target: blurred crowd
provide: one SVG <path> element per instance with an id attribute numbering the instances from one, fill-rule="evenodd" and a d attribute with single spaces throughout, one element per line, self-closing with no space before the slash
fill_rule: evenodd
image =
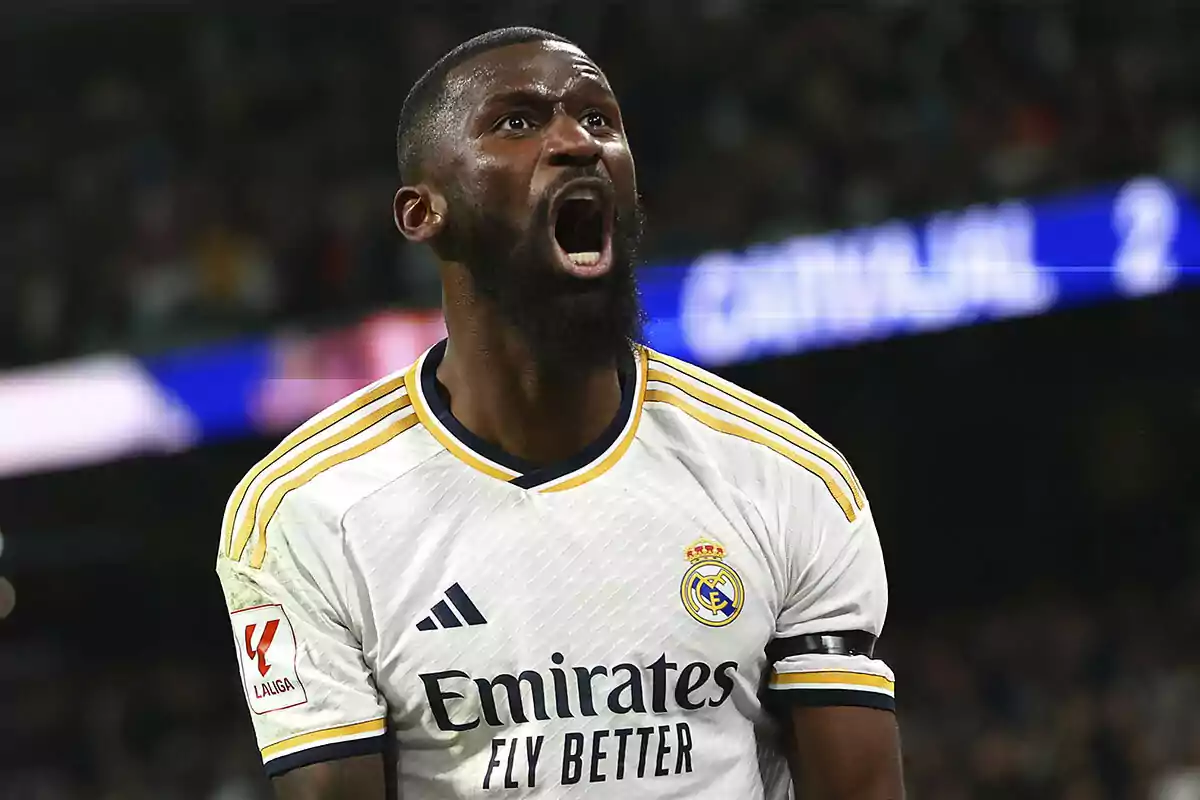
<path id="1" fill-rule="evenodd" d="M 2 12 L 0 169 L 0 368 L 116 347 L 147 351 L 244 331 L 341 321 L 380 306 L 432 306 L 439 300 L 435 273 L 426 253 L 400 244 L 391 222 L 395 117 L 409 84 L 445 50 L 489 26 L 533 22 L 574 37 L 604 66 L 622 101 L 651 224 L 643 255 L 655 259 L 1019 195 L 1041 194 L 1152 171 L 1200 190 L 1200 118 L 1195 109 L 1200 6 L 1163 0 L 998 4 L 906 0 L 790 4 L 731 0 L 630 1 L 496 0 L 489 4 L 412 2 L 388 9 L 333 3 L 269 4 L 224 15 L 183 3 L 155 11 Z M 1200 800 L 1200 593 L 1150 586 L 1086 599 L 1044 592 L 920 617 L 893 614 L 880 651 L 896 669 L 909 789 L 913 800 Z M 93 620 L 140 603 L 147 615 L 170 600 L 193 615 L 191 590 L 133 589 L 123 601 L 46 572 L 37 577 L 67 610 L 28 615 L 28 636 L 0 629 L 0 800 L 265 800 L 268 795 L 231 653 L 224 661 L 218 637 L 219 609 L 193 623 L 163 617 L 134 635 Z M 1048 552 L 1116 562 L 1131 574 L 1171 557 L 1158 540 L 1177 507 L 1194 508 L 1192 461 L 1176 443 L 1195 428 L 1196 386 L 1186 360 L 1142 345 L 1129 324 L 1105 337 L 1097 326 L 1079 327 L 1061 348 L 1108 365 L 1099 389 L 1038 383 L 1039 374 L 1070 375 L 1060 363 L 995 362 L 1030 385 L 1017 394 L 988 399 L 937 377 L 995 352 L 950 350 L 920 369 L 873 373 L 871 402 L 836 392 L 869 440 L 857 450 L 877 457 L 925 398 L 911 383 L 959 400 L 951 430 L 980 441 L 982 414 L 997 439 L 1021 444 L 961 462 L 955 492 L 997 474 L 1011 496 L 974 520 L 969 536 L 997 538 L 1024 519 Z M 98 484 L 106 506 L 137 509 L 135 490 L 162 495 L 140 480 Z M 930 503 L 928 494 L 885 479 L 873 497 L 894 508 Z M 179 479 L 179 515 L 201 517 L 204 471 Z M 97 505 L 96 526 L 164 528 L 159 508 L 112 523 Z M 944 468 L 941 451 L 903 455 L 903 467 L 918 477 Z M 1125 398 L 1136 414 L 1102 415 L 1099 399 L 1120 405 L 1124 382 L 1145 388 Z M 96 615 L 78 628 L 65 633 L 64 620 L 85 604 Z M 971 539 L 955 557 L 988 570 Z M 1062 473 L 1089 484 L 1062 502 Z M 1146 322 L 1188 326 L 1187 308 Z M 929 535 L 914 524 L 896 535 Z"/>
<path id="2" fill-rule="evenodd" d="M 270 795 L 244 705 L 240 700 L 236 670 L 212 657 L 186 661 L 177 655 L 152 657 L 137 663 L 115 663 L 109 658 L 95 658 L 96 653 L 70 652 L 49 641 L 7 647 L 0 677 L 11 688 L 4 696 L 5 713 L 0 718 L 0 800 L 268 800 Z M 11 657 L 19 653 L 38 668 L 21 670 Z M 80 670 L 72 658 L 92 663 L 91 669 Z"/>
<path id="3" fill-rule="evenodd" d="M 0 367 L 111 347 L 152 350 L 195 339 L 284 324 L 314 324 L 382 305 L 432 305 L 439 297 L 427 254 L 400 244 L 390 219 L 395 119 L 409 84 L 444 51 L 474 33 L 502 24 L 533 21 L 573 37 L 600 60 L 622 99 L 650 220 L 645 256 L 664 259 L 809 230 L 854 224 L 1155 171 L 1195 187 L 1200 181 L 1200 123 L 1190 102 L 1200 59 L 1187 22 L 1200 13 L 1181 3 L 972 4 L 909 0 L 795 4 L 729 0 L 582 3 L 500 0 L 489 4 L 407 3 L 392 7 L 270 3 L 231 15 L 191 7 L 141 12 L 123 9 L 72 14 L 10 13 L 0 50 L 6 112 L 0 120 L 0 260 Z"/>
<path id="4" fill-rule="evenodd" d="M 1089 605 L 1067 597 L 1051 597 L 975 613 L 954 613 L 890 637 L 890 652 L 894 652 L 909 794 L 915 800 L 1195 800 L 1200 797 L 1200 685 L 1200 592 L 1187 595 L 1117 595 Z"/>
<path id="5" fill-rule="evenodd" d="M 909 796 L 916 800 L 1191 800 L 1200 797 L 1200 644 L 1200 592 L 1117 596 L 1085 607 L 1065 598 L 1046 596 L 981 612 L 950 613 L 924 624 L 905 619 L 880 641 L 896 672 Z M 23 687 L 0 718 L 0 800 L 266 800 L 270 796 L 238 689 L 233 657 L 188 661 L 162 656 L 118 669 L 97 669 L 83 683 L 62 653 L 48 647 L 40 652 L 20 651 L 27 668 L 24 682 L 16 674 L 16 658 L 5 659 L 3 676 Z"/>

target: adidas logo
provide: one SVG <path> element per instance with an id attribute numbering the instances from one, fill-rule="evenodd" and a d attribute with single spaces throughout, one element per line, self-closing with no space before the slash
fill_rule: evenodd
<path id="1" fill-rule="evenodd" d="M 428 631 L 449 628 L 462 627 L 464 623 L 471 626 L 487 624 L 487 621 L 459 584 L 455 583 L 445 591 L 447 600 L 441 600 L 431 608 L 431 616 L 425 617 L 416 624 L 417 630 Z"/>

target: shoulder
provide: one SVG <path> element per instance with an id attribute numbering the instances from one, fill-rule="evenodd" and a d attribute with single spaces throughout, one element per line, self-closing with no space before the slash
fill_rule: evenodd
<path id="1" fill-rule="evenodd" d="M 320 412 L 290 434 L 239 481 L 226 504 L 219 548 L 219 558 L 245 562 L 252 568 L 261 567 L 267 551 L 267 527 L 286 517 L 304 521 L 302 525 L 288 526 L 300 536 L 336 535 L 342 514 L 356 502 L 393 479 L 422 458 L 419 443 L 402 435 L 419 424 L 406 385 L 409 367 L 378 380 Z"/>
<path id="2" fill-rule="evenodd" d="M 784 484 L 809 488 L 833 500 L 851 523 L 865 509 L 866 501 L 860 482 L 842 453 L 792 412 L 733 383 L 685 361 L 647 349 L 646 413 L 662 418 L 682 446 L 701 446 L 711 449 L 721 461 L 722 469 L 743 469 L 755 475 L 781 475 Z"/>

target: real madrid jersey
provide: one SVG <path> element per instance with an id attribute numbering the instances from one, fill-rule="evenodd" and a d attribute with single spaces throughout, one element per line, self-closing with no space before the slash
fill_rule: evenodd
<path id="1" fill-rule="evenodd" d="M 597 442 L 567 462 L 550 466 L 528 464 L 475 437 L 453 418 L 436 377 L 444 341 L 409 368 L 360 391 L 301 426 L 243 478 L 228 501 L 217 566 L 231 616 L 235 651 L 265 768 L 272 775 L 317 762 L 377 751 L 395 759 L 401 798 L 423 800 L 492 796 L 542 798 L 788 798 L 793 790 L 773 720 L 791 704 L 893 707 L 893 675 L 870 651 L 886 617 L 887 587 L 879 542 L 864 491 L 842 454 L 789 412 L 691 365 L 638 346 L 620 368 L 623 399 L 618 415 Z M 834 635 L 866 645 L 842 650 L 812 646 Z"/>

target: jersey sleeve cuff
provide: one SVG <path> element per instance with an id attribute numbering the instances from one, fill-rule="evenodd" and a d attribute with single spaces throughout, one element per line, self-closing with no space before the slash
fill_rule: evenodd
<path id="1" fill-rule="evenodd" d="M 895 711 L 894 681 L 878 675 L 845 671 L 823 671 L 819 672 L 774 672 L 768 684 L 769 698 L 774 706 L 855 706 Z"/>
<path id="2" fill-rule="evenodd" d="M 324 729 L 291 737 L 261 749 L 267 776 L 273 778 L 300 767 L 322 762 L 383 752 L 386 741 L 386 719 L 381 718 L 376 720 Z"/>

